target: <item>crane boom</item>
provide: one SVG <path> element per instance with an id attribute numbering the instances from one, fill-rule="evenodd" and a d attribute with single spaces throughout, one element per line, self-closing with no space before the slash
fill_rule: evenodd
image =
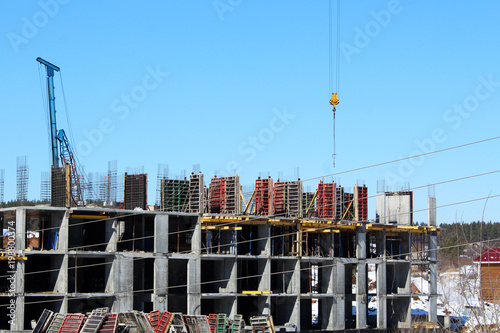
<path id="1" fill-rule="evenodd" d="M 77 206 L 85 205 L 83 194 L 84 188 L 84 179 L 80 175 L 78 165 L 64 130 L 57 130 L 55 103 L 54 84 L 54 71 L 60 71 L 60 68 L 45 60 L 39 57 L 35 59 L 46 67 L 47 79 L 48 98 L 50 119 L 52 156 L 52 167 L 57 169 L 60 165 L 60 161 L 63 166 L 70 166 L 70 175 L 67 176 L 71 178 L 71 186 L 66 188 L 67 193 L 71 193 L 72 200 Z"/>
<path id="2" fill-rule="evenodd" d="M 47 79 L 48 99 L 50 120 L 51 134 L 52 160 L 52 167 L 59 167 L 58 139 L 57 140 L 58 134 L 57 130 L 56 117 L 55 102 L 54 85 L 53 81 L 54 71 L 60 71 L 60 68 L 43 59 L 39 57 L 35 60 L 46 66 Z"/>

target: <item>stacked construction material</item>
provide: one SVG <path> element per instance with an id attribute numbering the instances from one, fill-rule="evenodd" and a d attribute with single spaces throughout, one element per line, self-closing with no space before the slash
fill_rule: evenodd
<path id="1" fill-rule="evenodd" d="M 188 199 L 189 189 L 189 181 L 185 179 L 183 180 L 167 179 L 165 178 L 161 180 L 161 203 L 160 207 L 162 211 L 169 211 L 186 212 L 188 207 L 189 197 Z"/>
<path id="2" fill-rule="evenodd" d="M 274 207 L 274 215 L 281 217 L 292 217 L 297 218 L 302 217 L 302 181 L 299 180 L 295 181 L 287 181 L 281 182 L 278 180 L 274 185 L 273 191 Z"/>
<path id="3" fill-rule="evenodd" d="M 241 187 L 239 181 L 239 176 L 236 175 L 231 177 L 212 177 L 210 185 L 210 213 L 233 214 L 241 214 Z"/>
<path id="4" fill-rule="evenodd" d="M 259 177 L 255 183 L 255 215 L 264 216 L 272 215 L 272 211 L 273 205 L 272 206 L 273 198 L 273 182 L 272 178 L 262 179 Z"/>
<path id="5" fill-rule="evenodd" d="M 359 187 L 357 184 L 354 188 L 354 198 L 355 202 L 354 221 L 368 221 L 368 188 L 364 185 Z"/>
<path id="6" fill-rule="evenodd" d="M 131 209 L 140 208 L 146 211 L 147 205 L 147 174 L 130 174 L 125 173 L 124 178 L 124 201 L 125 209 Z"/>
<path id="7" fill-rule="evenodd" d="M 189 191 L 188 212 L 191 213 L 204 213 L 205 199 L 204 176 L 200 171 L 198 174 L 191 173 L 189 180 Z"/>
<path id="8" fill-rule="evenodd" d="M 335 182 L 329 183 L 323 183 L 321 180 L 318 185 L 317 192 L 317 201 L 318 217 L 328 219 L 335 219 L 336 215 L 336 186 Z"/>

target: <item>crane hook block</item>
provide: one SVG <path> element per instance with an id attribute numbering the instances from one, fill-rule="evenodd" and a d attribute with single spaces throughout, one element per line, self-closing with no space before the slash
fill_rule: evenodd
<path id="1" fill-rule="evenodd" d="M 334 107 L 339 104 L 339 101 L 337 97 L 337 93 L 332 93 L 332 97 L 330 101 L 330 105 L 333 105 Z"/>

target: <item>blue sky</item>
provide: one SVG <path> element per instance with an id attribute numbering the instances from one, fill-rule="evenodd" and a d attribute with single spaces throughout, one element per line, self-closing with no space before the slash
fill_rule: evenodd
<path id="1" fill-rule="evenodd" d="M 157 164 L 168 164 L 171 178 L 191 172 L 194 164 L 199 164 L 208 184 L 210 176 L 240 174 L 242 186 L 251 186 L 260 173 L 292 180 L 298 167 L 300 179 L 329 176 L 349 189 L 358 181 L 367 184 L 370 196 L 377 193 L 377 181 L 384 180 L 391 190 L 430 184 L 497 170 L 499 163 L 499 139 L 406 161 L 333 176 L 328 175 L 437 149 L 442 149 L 498 136 L 500 96 L 500 22 L 494 13 L 500 12 L 498 1 L 467 2 L 445 1 L 345 1 L 341 3 L 340 82 L 336 124 L 336 168 L 332 164 L 332 113 L 330 105 L 328 1 L 257 1 L 239 0 L 191 1 L 112 1 L 90 2 L 63 0 L 22 1 L 0 1 L 0 60 L 3 65 L 0 82 L 3 126 L 0 132 L 0 169 L 5 169 L 5 200 L 16 198 L 16 157 L 26 155 L 30 167 L 29 200 L 40 197 L 40 172 L 49 171 L 51 162 L 45 105 L 42 98 L 45 82 L 40 83 L 40 68 L 35 59 L 41 57 L 59 66 L 62 72 L 55 79 L 58 127 L 72 132 L 74 148 L 87 172 L 107 172 L 107 161 L 118 160 L 118 174 L 143 166 L 150 179 L 149 201 L 154 204 Z M 436 186 L 437 206 L 498 195 L 498 174 Z M 481 220 L 485 203 L 481 201 L 439 208 L 438 222 Z M 484 219 L 498 221 L 500 211 L 499 198 L 491 198 L 486 206 Z M 414 210 L 426 209 L 427 189 L 415 190 Z M 305 188 L 313 191 L 318 184 L 318 179 L 305 182 Z M 375 217 L 375 200 L 369 200 L 369 217 Z M 423 211 L 415 213 L 415 221 L 425 221 L 427 213 Z"/>

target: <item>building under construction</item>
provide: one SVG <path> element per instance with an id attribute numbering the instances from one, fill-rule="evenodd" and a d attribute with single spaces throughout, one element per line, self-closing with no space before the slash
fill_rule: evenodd
<path id="1" fill-rule="evenodd" d="M 335 183 L 319 183 L 316 190 L 310 193 L 303 191 L 302 181 L 275 181 L 271 178 L 257 179 L 251 197 L 245 201 L 237 175 L 229 177 L 213 177 L 207 188 L 202 172 L 181 180 L 161 179 L 161 210 L 146 210 L 147 174 L 126 175 L 124 179 L 124 209 L 71 207 L 61 194 L 55 207 L 23 207 L 0 209 L 0 218 L 4 231 L 15 225 L 15 265 L 11 267 L 12 260 L 0 260 L 0 272 L 15 272 L 15 290 L 8 290 L 12 285 L 5 276 L 0 282 L 0 316 L 6 319 L 11 299 L 15 299 L 17 310 L 14 324 L 17 329 L 31 329 L 30 321 L 39 317 L 45 308 L 60 313 L 83 313 L 107 306 L 112 312 L 161 310 L 192 315 L 224 313 L 231 318 L 240 313 L 246 320 L 255 315 L 272 315 L 276 327 L 293 322 L 301 331 L 324 330 L 411 328 L 411 301 L 412 295 L 410 274 L 415 265 L 429 271 L 430 292 L 426 294 L 429 304 L 429 321 L 437 322 L 437 233 L 434 197 L 429 199 L 429 218 L 427 227 L 413 225 L 411 191 L 377 193 L 377 221 L 368 221 L 368 188 L 355 184 L 352 193 Z M 61 184 L 72 183 L 61 169 L 52 174 L 53 187 L 57 178 Z M 376 289 L 369 288 L 368 266 L 376 270 Z M 415 239 L 423 250 L 418 257 L 411 254 Z M 376 297 L 376 312 L 368 311 L 368 302 Z M 11 329 L 8 323 L 2 319 L 0 329 Z M 9 243 L 4 235 L 3 253 Z"/>

